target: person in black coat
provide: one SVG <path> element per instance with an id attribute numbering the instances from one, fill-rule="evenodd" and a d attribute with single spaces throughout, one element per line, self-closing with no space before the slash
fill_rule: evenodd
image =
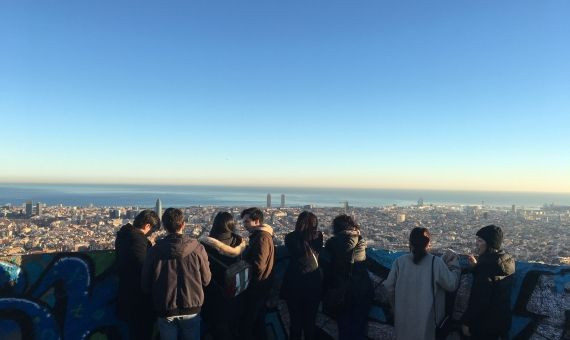
<path id="1" fill-rule="evenodd" d="M 318 219 L 312 212 L 303 211 L 298 217 L 294 231 L 285 236 L 285 245 L 288 250 L 290 258 L 283 281 L 280 294 L 287 302 L 290 318 L 290 339 L 300 339 L 303 333 L 306 340 L 315 338 L 315 320 L 322 293 L 322 272 L 319 267 L 318 259 L 323 243 L 323 234 L 317 230 L 318 224 Z"/>
<path id="2" fill-rule="evenodd" d="M 331 291 L 337 294 L 338 288 L 344 285 L 348 287 L 343 304 L 340 310 L 330 312 L 337 320 L 340 340 L 349 339 L 365 339 L 367 335 L 368 313 L 371 306 L 373 295 L 373 287 L 366 268 L 366 243 L 360 234 L 360 229 L 352 217 L 344 214 L 336 217 L 333 221 L 333 236 L 326 242 L 323 260 L 327 262 L 324 266 L 325 272 L 325 300 L 330 299 Z M 329 305 L 326 300 L 324 305 Z"/>
<path id="3" fill-rule="evenodd" d="M 151 246 L 148 236 L 160 228 L 160 220 L 157 214 L 151 210 L 143 210 L 136 217 L 132 225 L 130 223 L 123 226 L 117 233 L 115 245 L 116 262 L 119 280 L 117 299 L 117 313 L 119 318 L 126 322 L 128 326 L 130 339 L 151 339 L 155 320 L 150 296 L 143 293 L 141 286 L 141 277 L 142 267 L 148 250 Z"/>
<path id="4" fill-rule="evenodd" d="M 472 267 L 473 283 L 467 309 L 462 318 L 462 329 L 464 335 L 478 340 L 507 339 L 512 317 L 510 306 L 510 298 L 515 269 L 515 261 L 513 257 L 501 249 L 503 238 L 503 233 L 500 227 L 490 225 L 481 229 L 476 233 L 477 237 L 476 246 L 477 244 L 478 259 L 472 256 L 468 258 Z"/>
<path id="5" fill-rule="evenodd" d="M 221 265 L 229 266 L 240 260 L 242 254 L 246 246 L 246 242 L 238 235 L 234 233 L 235 227 L 235 221 L 232 215 L 227 212 L 219 212 L 215 217 L 212 228 L 208 236 L 200 238 L 200 242 L 204 245 L 209 258 L 210 271 L 212 272 L 212 283 L 205 288 L 205 300 L 202 310 L 202 315 L 210 333 L 215 340 L 236 339 L 237 328 L 236 321 L 241 309 L 241 295 L 233 298 L 228 298 L 224 296 L 223 288 L 226 267 Z"/>

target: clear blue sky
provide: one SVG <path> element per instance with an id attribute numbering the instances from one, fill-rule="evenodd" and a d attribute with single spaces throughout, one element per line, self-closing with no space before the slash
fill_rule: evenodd
<path id="1" fill-rule="evenodd" d="M 308 185 L 312 186 L 554 191 L 570 192 L 570 1 L 320 1 L 17 1 L 0 3 L 0 115 L 2 150 L 0 182 L 96 182 L 276 185 Z"/>

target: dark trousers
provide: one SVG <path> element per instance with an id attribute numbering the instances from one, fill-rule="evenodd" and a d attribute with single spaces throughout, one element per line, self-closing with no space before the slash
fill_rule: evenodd
<path id="1" fill-rule="evenodd" d="M 272 283 L 267 282 L 267 283 L 251 286 L 244 293 L 244 310 L 241 321 L 240 328 L 240 339 L 253 340 L 267 340 L 267 334 L 265 325 L 266 305 Z"/>
<path id="2" fill-rule="evenodd" d="M 131 317 L 127 322 L 129 334 L 129 340 L 152 340 L 154 331 L 155 319 L 153 316 L 145 315 L 141 315 L 140 318 Z"/>
<path id="3" fill-rule="evenodd" d="M 315 338 L 315 322 L 319 304 L 319 301 L 314 301 L 298 299 L 287 299 L 287 304 L 290 317 L 290 331 L 289 338 L 292 340 L 300 340 L 303 332 L 305 340 L 311 340 Z"/>
<path id="4" fill-rule="evenodd" d="M 366 339 L 367 335 L 368 318 L 368 314 L 370 307 L 370 302 L 354 302 L 350 304 L 342 311 L 340 313 L 337 318 L 337 322 L 339 334 L 339 340 L 355 340 Z"/>

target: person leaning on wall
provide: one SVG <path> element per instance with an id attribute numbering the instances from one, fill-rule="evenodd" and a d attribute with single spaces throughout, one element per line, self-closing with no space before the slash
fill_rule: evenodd
<path id="1" fill-rule="evenodd" d="M 463 335 L 467 336 L 474 340 L 486 340 L 507 339 L 512 317 L 510 305 L 510 298 L 515 270 L 515 258 L 501 249 L 504 235 L 501 228 L 494 225 L 489 225 L 480 229 L 476 234 L 476 248 L 478 257 L 470 256 L 469 261 L 473 275 L 473 282 L 467 309 L 461 320 Z"/>
<path id="2" fill-rule="evenodd" d="M 461 272 L 457 255 L 450 251 L 446 252 L 442 258 L 429 254 L 431 236 L 427 228 L 416 227 L 411 232 L 409 238 L 410 253 L 399 257 L 393 263 L 389 275 L 383 284 L 386 289 L 390 303 L 395 313 L 394 323 L 397 340 L 413 340 L 417 339 L 434 340 L 436 335 L 436 323 L 438 326 L 445 316 L 445 291 L 455 291 L 459 284 Z"/>
<path id="3" fill-rule="evenodd" d="M 160 227 L 160 221 L 158 216 L 153 210 L 144 210 L 135 217 L 133 224 L 125 224 L 117 233 L 115 245 L 116 262 L 119 280 L 117 299 L 117 316 L 128 324 L 129 339 L 138 340 L 151 339 L 153 333 L 155 318 L 152 307 L 150 295 L 144 294 L 141 288 L 141 272 L 148 250 L 151 246 L 150 238 L 153 231 Z"/>

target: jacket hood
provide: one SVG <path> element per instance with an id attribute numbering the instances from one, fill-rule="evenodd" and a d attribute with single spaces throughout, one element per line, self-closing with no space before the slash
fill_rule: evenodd
<path id="1" fill-rule="evenodd" d="M 246 247 L 246 242 L 242 239 L 240 244 L 238 246 L 234 247 L 229 246 L 218 240 L 214 238 L 208 236 L 204 236 L 199 239 L 201 243 L 209 246 L 221 254 L 230 257 L 236 257 L 242 254 Z"/>
<path id="2" fill-rule="evenodd" d="M 487 276 L 491 277 L 495 277 L 497 279 L 501 279 L 514 273 L 515 271 L 515 260 L 512 255 L 501 250 L 497 252 L 483 254 L 479 258 L 478 267 L 480 266 L 481 270 L 484 271 Z"/>
<path id="3" fill-rule="evenodd" d="M 168 234 L 165 238 L 160 240 L 156 242 L 156 246 L 157 250 L 161 257 L 168 258 L 182 258 L 187 256 L 197 248 L 200 243 L 195 239 L 190 238 L 188 235 L 174 234 Z"/>

